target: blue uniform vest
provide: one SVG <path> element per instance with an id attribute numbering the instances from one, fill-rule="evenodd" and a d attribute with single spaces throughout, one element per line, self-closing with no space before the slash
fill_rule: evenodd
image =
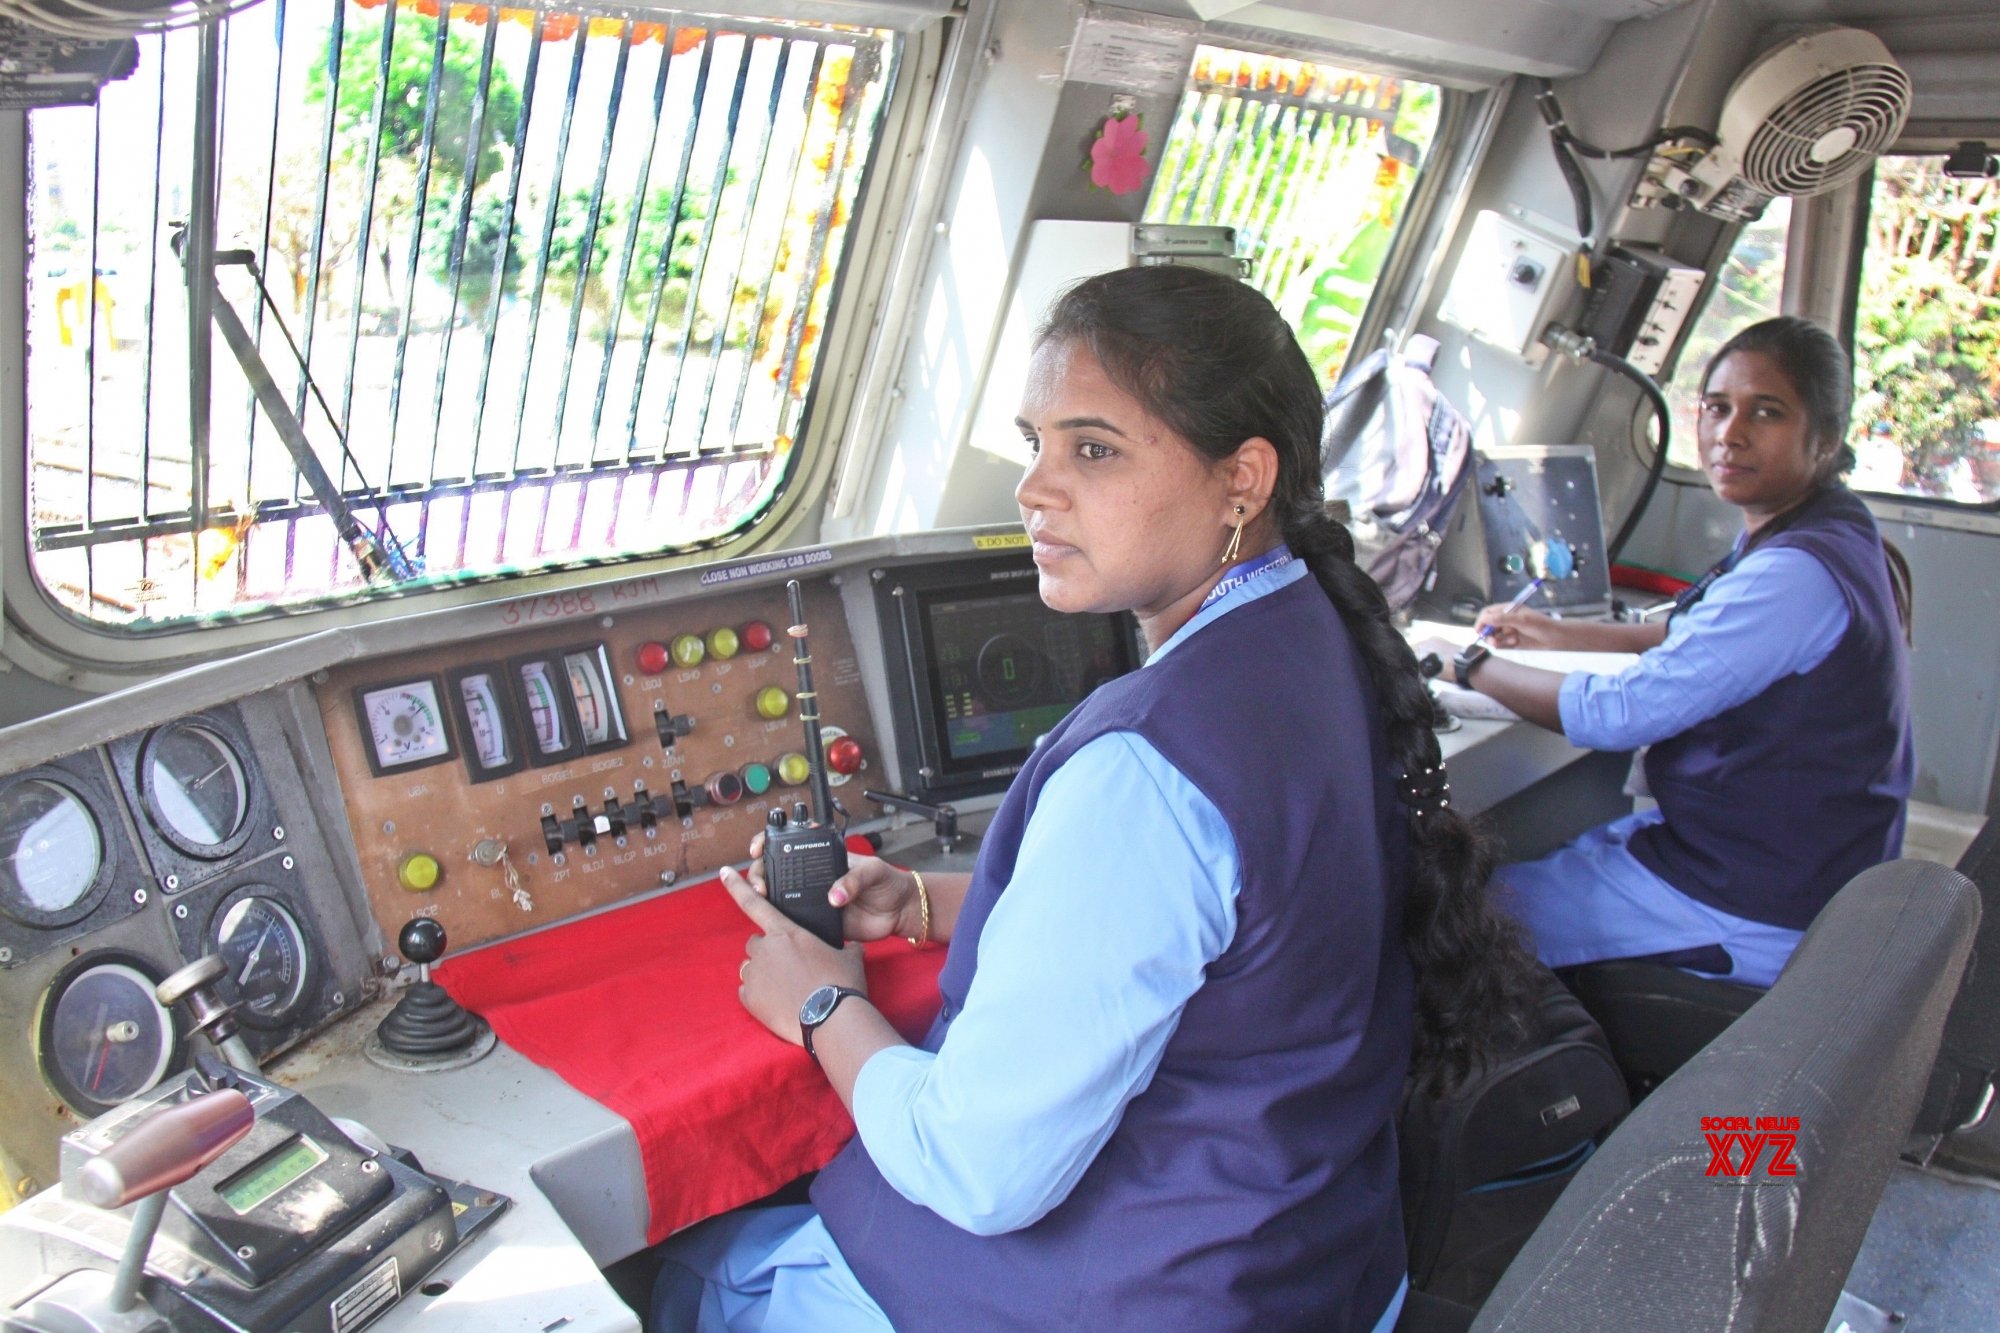
<path id="1" fill-rule="evenodd" d="M 1748 920 L 1801 930 L 1854 874 L 1899 854 L 1914 765 L 1908 699 L 1908 665 L 1877 527 L 1864 504 L 1844 487 L 1825 490 L 1765 546 L 1804 549 L 1830 571 L 1848 602 L 1849 627 L 1830 654 L 1809 672 L 1784 676 L 1752 699 L 1652 746 L 1646 756 L 1647 781 L 1666 819 L 1635 834 L 1629 847 L 1639 861 L 1690 898 Z"/>
<path id="2" fill-rule="evenodd" d="M 923 1045 L 934 1051 L 946 1040 L 975 974 L 981 928 L 1010 879 L 1022 835 L 1047 777 L 1088 740 L 1112 731 L 1138 732 L 1215 803 L 1233 833 L 1242 869 L 1235 937 L 1186 1006 L 1151 1083 L 1129 1103 L 1115 1131 L 1066 1199 L 1035 1224 L 1003 1236 L 975 1237 L 900 1196 L 879 1174 L 858 1137 L 818 1177 L 812 1198 L 860 1282 L 905 1333 L 945 1330 L 1367 1329 L 1385 1308 L 1406 1270 L 1393 1122 L 1412 1044 L 1413 981 L 1400 933 L 1407 836 L 1365 670 L 1329 601 L 1309 576 L 1220 616 L 1147 667 L 1101 686 L 1047 736 L 1013 783 L 985 839 L 940 979 L 945 1006 Z"/>

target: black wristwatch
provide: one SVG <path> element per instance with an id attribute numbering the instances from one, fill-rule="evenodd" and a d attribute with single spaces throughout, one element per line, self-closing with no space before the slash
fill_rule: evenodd
<path id="1" fill-rule="evenodd" d="M 828 1021 L 841 1002 L 848 997 L 867 998 L 866 993 L 855 988 L 833 985 L 824 985 L 811 992 L 802 1005 L 799 1017 L 803 1045 L 806 1052 L 817 1060 L 813 1047 L 813 1035 L 816 1029 Z"/>
<path id="2" fill-rule="evenodd" d="M 1468 645 L 1455 655 L 1453 662 L 1455 683 L 1462 688 L 1473 688 L 1470 678 L 1471 670 L 1491 655 L 1489 649 L 1482 643 L 1475 642 Z"/>

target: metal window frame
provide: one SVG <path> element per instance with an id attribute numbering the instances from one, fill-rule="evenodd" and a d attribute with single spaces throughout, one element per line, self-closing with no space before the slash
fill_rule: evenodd
<path id="1" fill-rule="evenodd" d="M 834 290 L 790 479 L 771 506 L 744 529 L 696 550 L 508 574 L 277 614 L 271 617 L 140 630 L 84 623 L 44 593 L 31 568 L 26 515 L 27 454 L 25 348 L 0 355 L 0 534 L 0 588 L 5 595 L 4 658 L 48 680 L 87 692 L 113 689 L 170 669 L 319 631 L 425 611 L 532 595 L 611 578 L 630 578 L 783 545 L 806 530 L 817 514 L 846 429 L 853 388 L 878 332 L 866 317 L 867 303 L 853 298 L 857 275 L 878 273 L 894 248 L 904 204 L 924 165 L 924 129 L 949 43 L 950 24 L 932 24 L 906 32 L 906 44 L 884 106 L 872 163 L 863 177 L 841 283 Z M 25 212 L 0 217 L 0 315 L 26 331 L 27 237 Z M 0 182 L 26 198 L 29 154 L 25 113 L 0 110 Z"/>

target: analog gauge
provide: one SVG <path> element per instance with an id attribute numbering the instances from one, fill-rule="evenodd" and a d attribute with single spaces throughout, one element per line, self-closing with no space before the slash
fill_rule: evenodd
<path id="1" fill-rule="evenodd" d="M 40 1055 L 44 1072 L 61 1097 L 82 1114 L 96 1115 L 154 1086 L 169 1069 L 178 1046 L 171 1018 L 154 997 L 155 980 L 135 966 L 109 954 L 86 957 L 82 966 L 57 982 L 45 1000 L 40 1027 Z"/>
<path id="2" fill-rule="evenodd" d="M 486 770 L 503 768 L 515 762 L 512 737 L 506 725 L 493 676 L 487 672 L 477 672 L 461 678 L 458 684 L 473 756 L 479 768 Z"/>
<path id="3" fill-rule="evenodd" d="M 542 757 L 558 757 L 568 752 L 572 747 L 553 666 L 547 661 L 533 660 L 519 664 L 519 675 L 528 714 L 534 747 Z"/>
<path id="4" fill-rule="evenodd" d="M 100 875 L 104 862 L 104 848 L 97 822 L 83 800 L 56 781 L 37 778 L 16 782 L 0 794 L 0 910 L 25 925 L 48 927 L 69 924 L 88 913 L 101 895 Z"/>
<path id="5" fill-rule="evenodd" d="M 215 857 L 235 849 L 249 812 L 249 781 L 244 763 L 229 740 L 210 726 L 191 721 L 171 724 L 152 735 L 139 758 L 141 794 L 153 824 L 171 843 L 194 856 Z"/>
<path id="6" fill-rule="evenodd" d="M 624 743 L 627 736 L 611 681 L 608 652 L 601 644 L 596 648 L 566 652 L 563 657 L 583 745 L 591 750 L 615 747 Z"/>
<path id="7" fill-rule="evenodd" d="M 281 1023 L 293 1014 L 305 994 L 308 979 L 309 953 L 304 932 L 294 915 L 275 898 L 248 891 L 225 902 L 218 911 L 209 931 L 214 950 L 229 968 L 222 984 L 225 995 L 232 989 L 242 1002 L 238 1014 L 250 1023 L 270 1025 Z"/>
<path id="8" fill-rule="evenodd" d="M 426 678 L 356 692 L 372 768 L 378 776 L 450 759 L 452 749 L 435 679 Z"/>

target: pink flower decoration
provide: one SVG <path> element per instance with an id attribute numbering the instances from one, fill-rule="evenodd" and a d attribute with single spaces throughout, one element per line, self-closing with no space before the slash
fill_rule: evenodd
<path id="1" fill-rule="evenodd" d="M 1133 192 L 1145 185 L 1149 168 L 1144 155 L 1149 136 L 1140 128 L 1137 116 L 1107 118 L 1090 150 L 1092 183 L 1118 196 Z"/>

